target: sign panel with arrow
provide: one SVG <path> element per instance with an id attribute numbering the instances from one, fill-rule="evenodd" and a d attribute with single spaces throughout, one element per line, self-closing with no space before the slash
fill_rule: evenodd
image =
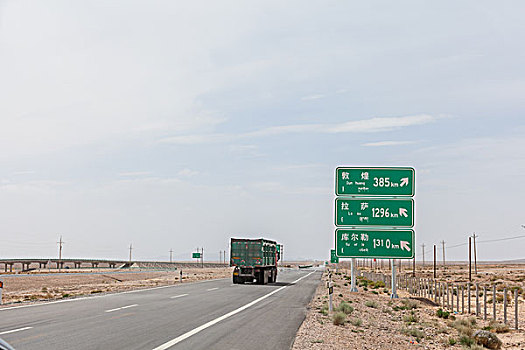
<path id="1" fill-rule="evenodd" d="M 409 167 L 369 167 L 365 168 L 359 167 L 338 167 L 336 170 L 336 196 L 414 196 L 415 192 L 414 169 Z"/>
<path id="2" fill-rule="evenodd" d="M 369 258 L 410 259 L 414 257 L 414 230 L 379 230 L 357 229 L 336 229 L 336 253 L 338 257 L 353 258 Z"/>
<path id="3" fill-rule="evenodd" d="M 332 249 L 331 252 L 331 261 L 329 262 L 334 263 L 339 263 L 339 258 L 337 257 L 335 249 Z"/>
<path id="4" fill-rule="evenodd" d="M 338 197 L 335 202 L 335 226 L 365 227 L 374 226 L 403 227 L 409 228 L 414 226 L 414 203 L 413 199 L 391 199 L 361 198 L 350 198 Z"/>

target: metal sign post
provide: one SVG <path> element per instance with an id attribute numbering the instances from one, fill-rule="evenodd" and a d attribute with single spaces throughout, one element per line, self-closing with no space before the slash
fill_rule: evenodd
<path id="1" fill-rule="evenodd" d="M 355 260 L 353 257 L 351 260 L 351 292 L 357 292 L 358 290 L 356 286 L 355 266 Z"/>
<path id="2" fill-rule="evenodd" d="M 392 267 L 391 265 L 392 274 L 392 278 L 391 282 L 392 288 L 391 298 L 393 299 L 397 299 L 398 298 L 396 284 L 396 272 L 395 261 L 393 258 L 391 261 Z"/>
<path id="3" fill-rule="evenodd" d="M 330 280 L 327 284 L 328 288 L 329 298 L 329 312 L 332 313 L 333 309 L 332 299 L 333 293 L 333 282 Z"/>

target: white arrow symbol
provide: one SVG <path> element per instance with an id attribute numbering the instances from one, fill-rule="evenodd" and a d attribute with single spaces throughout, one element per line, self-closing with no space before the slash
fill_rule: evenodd
<path id="1" fill-rule="evenodd" d="M 401 216 L 408 217 L 407 210 L 408 209 L 403 208 L 399 208 L 399 215 Z"/>
<path id="2" fill-rule="evenodd" d="M 402 250 L 406 249 L 409 253 L 411 249 L 410 250 L 409 242 L 407 241 L 400 241 L 401 250 Z"/>
<path id="3" fill-rule="evenodd" d="M 400 187 L 402 187 L 406 185 L 407 186 L 408 186 L 409 178 L 402 178 L 401 180 Z"/>

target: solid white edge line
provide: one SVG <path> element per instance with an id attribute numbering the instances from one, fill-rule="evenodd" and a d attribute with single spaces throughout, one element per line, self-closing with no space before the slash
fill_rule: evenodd
<path id="1" fill-rule="evenodd" d="M 171 296 L 170 299 L 173 299 L 186 296 L 190 294 L 183 294 L 179 295 Z"/>
<path id="2" fill-rule="evenodd" d="M 16 332 L 26 330 L 34 328 L 32 327 L 22 327 L 24 328 L 15 329 L 7 331 L 1 332 L 0 331 L 0 335 L 8 334 Z"/>
<path id="3" fill-rule="evenodd" d="M 3 311 L 31 307 L 49 305 L 53 304 L 78 301 L 93 299 L 106 297 L 123 294 L 127 294 L 147 291 L 165 288 L 172 287 L 182 286 L 187 285 L 191 285 L 208 282 L 229 279 L 230 278 L 222 278 L 206 280 L 202 281 L 188 282 L 180 284 L 170 285 L 140 289 L 120 292 L 104 294 L 104 295 L 91 296 L 81 297 L 70 299 L 59 300 L 53 301 L 44 301 L 39 303 L 26 305 L 22 305 L 9 307 L 0 308 L 0 312 Z"/>
<path id="4" fill-rule="evenodd" d="M 133 305 L 129 305 L 121 307 L 108 310 L 105 310 L 106 314 L 107 313 L 120 310 L 129 308 L 138 306 L 138 304 L 131 304 Z"/>
<path id="5" fill-rule="evenodd" d="M 196 334 L 207 328 L 244 310 L 256 304 L 274 294 L 288 287 L 289 286 L 283 286 L 257 299 L 226 314 L 204 324 L 192 330 L 157 347 L 152 350 L 165 350 Z M 291 283 L 294 284 L 307 277 L 317 271 L 313 271 L 308 274 L 302 277 Z"/>
<path id="6" fill-rule="evenodd" d="M 207 289 L 207 291 L 211 291 L 219 289 L 218 287 L 214 287 L 214 288 Z"/>

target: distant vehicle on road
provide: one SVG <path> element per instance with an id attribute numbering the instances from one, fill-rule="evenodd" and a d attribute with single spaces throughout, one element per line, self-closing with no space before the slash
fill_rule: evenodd
<path id="1" fill-rule="evenodd" d="M 231 247 L 230 266 L 234 266 L 233 279 L 233 284 L 242 284 L 246 282 L 253 282 L 254 280 L 259 284 L 275 283 L 277 279 L 277 264 L 280 258 L 280 251 L 276 242 L 265 239 L 243 239 L 231 238 Z"/>

